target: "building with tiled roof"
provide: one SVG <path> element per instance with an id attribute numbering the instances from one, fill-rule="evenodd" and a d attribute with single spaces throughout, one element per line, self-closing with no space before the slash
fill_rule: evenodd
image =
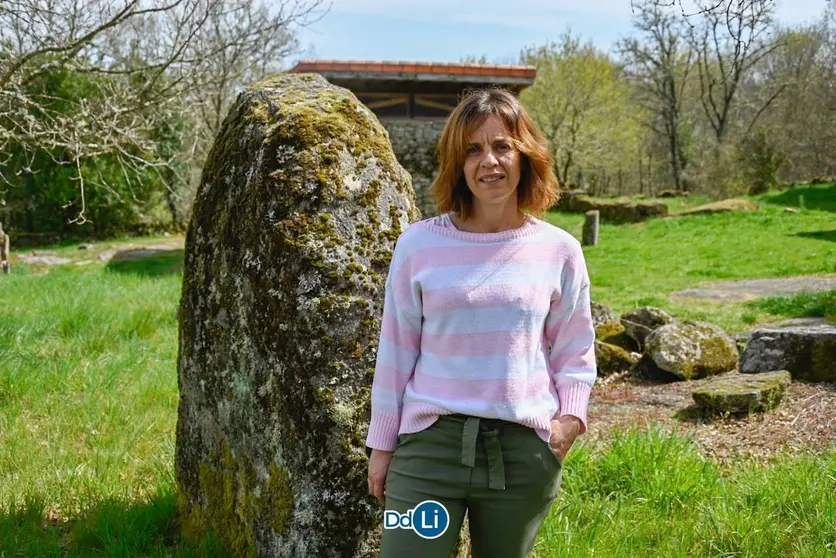
<path id="1" fill-rule="evenodd" d="M 342 61 L 338 60 L 309 60 L 300 62 L 290 71 L 297 73 L 318 73 L 334 84 L 350 90 L 380 117 L 430 119 L 445 118 L 454 107 L 463 91 L 468 88 L 488 86 L 500 86 L 517 93 L 534 82 L 536 68 L 528 66 L 445 63 L 407 62 Z"/>
<path id="2" fill-rule="evenodd" d="M 449 63 L 322 60 L 304 60 L 289 71 L 295 73 L 317 73 L 335 85 L 348 89 L 377 116 L 389 133 L 393 150 L 400 163 L 411 175 L 418 205 L 425 216 L 435 215 L 435 208 L 426 188 L 433 182 L 437 167 L 436 145 L 446 119 L 467 89 L 492 86 L 500 86 L 517 94 L 533 83 L 537 70 L 532 66 Z"/>

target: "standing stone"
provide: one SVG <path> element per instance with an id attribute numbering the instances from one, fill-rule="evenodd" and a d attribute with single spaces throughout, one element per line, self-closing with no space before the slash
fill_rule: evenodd
<path id="1" fill-rule="evenodd" d="M 593 246 L 597 245 L 598 241 L 599 222 L 600 212 L 597 210 L 592 210 L 585 213 L 585 220 L 582 231 L 582 244 L 585 246 Z"/>
<path id="2" fill-rule="evenodd" d="M 178 361 L 180 396 L 176 448 L 179 517 L 184 539 L 195 541 L 212 529 L 230 555 L 284 557 L 375 557 L 383 509 L 367 492 L 367 459 L 364 446 L 386 274 L 396 238 L 418 216 L 408 175 L 397 163 L 379 121 L 353 95 L 315 75 L 293 74 L 267 78 L 244 91 L 230 110 L 207 159 L 187 235 L 182 299 L 179 317 L 180 343 Z"/>
<path id="3" fill-rule="evenodd" d="M 814 326 L 798 326 L 779 329 L 760 329 L 753 332 L 741 357 L 740 369 L 741 373 L 756 373 L 779 369 L 789 370 L 793 378 L 817 382 L 829 382 L 836 383 L 836 326 L 825 324 Z"/>
<path id="4" fill-rule="evenodd" d="M 2 223 L 0 221 L 0 271 L 4 274 L 10 274 L 10 240 L 8 235 L 4 231 Z"/>

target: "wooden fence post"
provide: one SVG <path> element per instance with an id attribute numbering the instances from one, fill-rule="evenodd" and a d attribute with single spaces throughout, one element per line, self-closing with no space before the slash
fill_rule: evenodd
<path id="1" fill-rule="evenodd" d="M 1 221 L 0 224 L 0 271 L 5 274 L 10 274 L 10 245 L 9 236 L 5 233 Z"/>
<path id="2" fill-rule="evenodd" d="M 583 226 L 582 237 L 582 245 L 587 246 L 595 246 L 598 242 L 598 235 L 600 215 L 600 210 L 590 210 L 585 213 L 586 218 Z"/>

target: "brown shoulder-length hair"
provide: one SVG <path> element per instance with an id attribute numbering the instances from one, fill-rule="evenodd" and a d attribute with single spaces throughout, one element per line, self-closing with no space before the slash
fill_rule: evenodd
<path id="1" fill-rule="evenodd" d="M 466 220 L 473 215 L 473 196 L 467 185 L 463 170 L 472 132 L 490 115 L 500 116 L 510 134 L 513 145 L 521 154 L 521 167 L 520 180 L 517 192 L 518 208 L 541 214 L 553 206 L 559 198 L 559 185 L 552 166 L 552 159 L 546 139 L 515 95 L 507 90 L 499 88 L 482 88 L 468 91 L 447 119 L 438 144 L 439 168 L 438 176 L 430 187 L 439 214 L 453 211 Z"/>

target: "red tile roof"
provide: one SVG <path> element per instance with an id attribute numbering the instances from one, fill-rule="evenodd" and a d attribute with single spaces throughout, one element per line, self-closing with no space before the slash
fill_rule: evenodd
<path id="1" fill-rule="evenodd" d="M 290 72 L 298 73 L 307 72 L 336 72 L 340 71 L 351 72 L 404 73 L 455 75 L 464 76 L 468 75 L 489 76 L 497 78 L 525 78 L 534 79 L 536 75 L 536 68 L 532 66 L 475 64 L 420 62 L 401 61 L 393 62 L 346 60 L 302 60 Z"/>

